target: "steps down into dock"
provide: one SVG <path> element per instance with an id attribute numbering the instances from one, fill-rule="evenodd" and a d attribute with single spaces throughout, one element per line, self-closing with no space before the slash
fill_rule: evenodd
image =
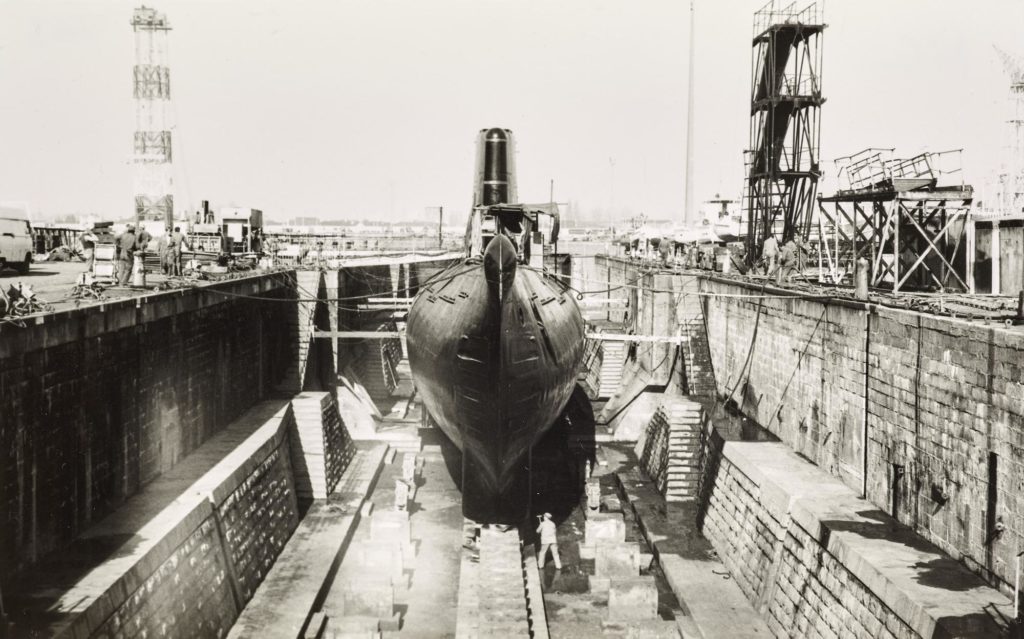
<path id="1" fill-rule="evenodd" d="M 699 403 L 688 401 L 668 401 L 659 410 L 666 419 L 668 427 L 668 458 L 666 472 L 666 486 L 665 499 L 669 502 L 677 502 L 695 498 L 697 494 L 699 474 L 700 436 L 703 420 L 703 409 Z"/>
<path id="2" fill-rule="evenodd" d="M 602 343 L 603 357 L 601 365 L 599 390 L 598 394 L 600 398 L 609 398 L 616 394 L 621 384 L 622 375 L 626 350 L 626 345 L 620 342 L 606 341 Z"/>
<path id="3" fill-rule="evenodd" d="M 514 530 L 503 532 L 495 528 L 483 528 L 479 534 L 479 557 L 470 549 L 463 550 L 460 577 L 456 639 L 477 639 L 487 637 L 531 637 L 526 592 L 523 557 L 519 533 Z"/>
<path id="4" fill-rule="evenodd" d="M 703 407 L 700 403 L 682 398 L 665 396 L 659 404 L 638 440 L 634 450 L 641 467 L 654 482 L 658 490 L 667 502 L 679 502 L 696 499 L 699 477 L 700 438 L 704 417 Z"/>
<path id="5" fill-rule="evenodd" d="M 403 351 L 400 338 L 369 340 L 365 345 L 365 349 L 357 364 L 357 368 L 361 382 L 370 396 L 375 399 L 384 399 L 390 397 L 395 391 L 399 384 L 399 377 L 398 366 L 402 359 Z M 397 327 L 394 322 L 389 322 L 379 325 L 377 331 L 396 331 Z"/>

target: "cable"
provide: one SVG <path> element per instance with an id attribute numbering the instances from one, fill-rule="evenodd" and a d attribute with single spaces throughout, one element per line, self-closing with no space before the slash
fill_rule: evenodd
<path id="1" fill-rule="evenodd" d="M 295 282 L 291 282 L 311 297 L 305 298 L 289 298 L 267 297 L 236 293 L 194 285 L 185 288 L 201 289 L 205 291 L 230 297 L 266 301 L 294 303 L 303 302 L 332 302 L 355 301 L 379 297 L 380 293 L 371 293 L 362 295 L 331 298 L 319 298 L 309 292 Z M 444 271 L 437 274 L 429 280 L 427 284 L 437 281 L 449 281 L 473 269 L 467 268 L 445 277 L 439 277 Z M 407 292 L 417 288 L 424 288 L 426 284 L 415 287 L 405 287 L 391 292 L 395 293 Z"/>
<path id="2" fill-rule="evenodd" d="M 751 360 L 755 345 L 758 332 L 761 313 L 763 306 L 763 298 L 758 301 L 757 313 L 749 347 L 746 359 L 737 379 L 736 383 L 733 388 L 727 396 L 726 403 L 734 401 L 733 397 L 740 384 L 740 380 L 746 372 Z M 749 372 L 747 375 L 747 382 L 749 382 Z M 762 292 L 765 288 L 766 284 L 762 286 Z"/>
<path id="3" fill-rule="evenodd" d="M 814 327 L 798 358 L 797 364 L 790 376 L 780 396 L 779 401 L 772 413 L 771 417 L 765 427 L 768 428 L 775 419 L 784 402 L 785 397 L 798 369 L 799 371 L 803 359 L 818 329 L 828 310 L 828 304 L 826 303 L 821 314 Z"/>

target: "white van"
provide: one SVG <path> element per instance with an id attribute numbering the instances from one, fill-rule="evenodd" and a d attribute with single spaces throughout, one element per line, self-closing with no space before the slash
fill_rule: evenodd
<path id="1" fill-rule="evenodd" d="M 11 267 L 23 274 L 28 272 L 32 260 L 33 250 L 33 243 L 31 226 L 26 212 L 10 208 L 0 207 L 0 266 L 6 266 Z"/>

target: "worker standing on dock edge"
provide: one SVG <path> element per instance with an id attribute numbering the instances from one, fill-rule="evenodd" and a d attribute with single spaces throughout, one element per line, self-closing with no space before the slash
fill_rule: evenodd
<path id="1" fill-rule="evenodd" d="M 779 250 L 778 242 L 773 235 L 769 235 L 764 241 L 762 248 L 762 259 L 764 263 L 765 275 L 773 275 L 776 269 Z"/>
<path id="2" fill-rule="evenodd" d="M 129 224 L 121 235 L 117 237 L 116 241 L 117 261 L 117 283 L 121 286 L 127 286 L 131 276 L 132 264 L 134 257 L 136 242 L 135 230 L 133 225 Z"/>

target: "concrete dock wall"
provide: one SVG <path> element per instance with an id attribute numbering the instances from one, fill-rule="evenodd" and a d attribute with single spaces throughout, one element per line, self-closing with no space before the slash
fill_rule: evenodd
<path id="1" fill-rule="evenodd" d="M 244 278 L 188 289 L 155 294 L 31 318 L 23 328 L 9 323 L 0 328 L 0 441 L 0 510 L 6 515 L 0 534 L 0 580 L 30 565 L 42 555 L 65 545 L 91 523 L 106 515 L 270 392 L 294 354 L 295 339 L 288 334 L 293 304 L 262 302 L 251 297 L 289 298 L 295 295 L 290 272 Z"/>
<path id="2" fill-rule="evenodd" d="M 719 395 L 732 395 L 743 410 L 793 449 L 861 493 L 866 485 L 866 498 L 1006 591 L 1013 587 L 1015 549 L 1021 545 L 1024 473 L 1024 334 L 1023 330 L 865 305 L 778 297 L 758 298 L 758 285 L 707 278 L 703 283 L 710 345 Z"/>

